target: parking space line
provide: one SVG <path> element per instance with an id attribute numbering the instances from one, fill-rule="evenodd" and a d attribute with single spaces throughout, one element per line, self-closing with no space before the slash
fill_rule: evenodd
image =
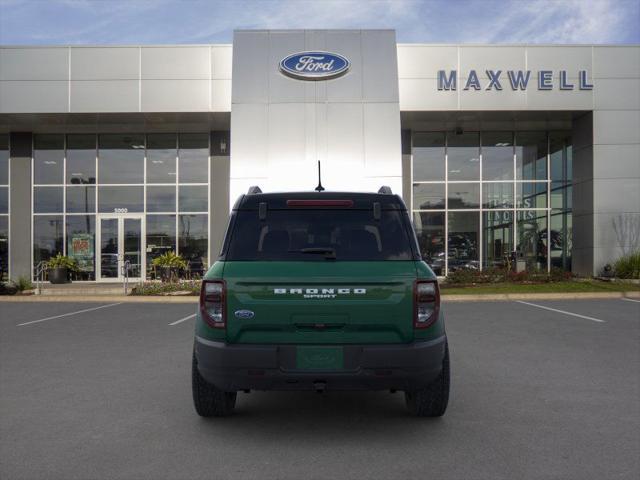
<path id="1" fill-rule="evenodd" d="M 123 302 L 119 302 L 117 303 L 109 304 L 82 310 L 63 314 L 44 318 L 36 320 L 26 322 L 16 325 L 19 326 L 23 326 L 60 318 L 69 316 L 88 312 L 119 305 Z"/>
<path id="2" fill-rule="evenodd" d="M 173 326 L 178 324 L 195 317 L 196 315 L 195 313 L 188 316 L 178 320 L 167 325 L 172 326 Z"/>
<path id="3" fill-rule="evenodd" d="M 519 303 L 539 308 L 551 311 L 568 315 L 589 320 L 600 323 L 605 323 L 605 321 L 597 318 L 587 316 L 574 313 L 545 306 L 527 302 L 523 301 L 516 301 Z"/>
<path id="4" fill-rule="evenodd" d="M 622 300 L 636 303 L 640 303 L 640 300 L 638 300 L 627 298 L 622 298 Z"/>

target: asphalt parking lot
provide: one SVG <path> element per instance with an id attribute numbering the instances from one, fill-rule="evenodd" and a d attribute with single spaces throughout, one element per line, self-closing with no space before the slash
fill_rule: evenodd
<path id="1" fill-rule="evenodd" d="M 0 479 L 226 479 L 254 478 L 265 479 L 414 479 L 638 479 L 640 472 L 640 301 L 613 299 L 609 300 L 451 303 L 445 305 L 452 364 L 452 388 L 449 409 L 442 419 L 419 419 L 408 416 L 401 393 L 239 393 L 237 414 L 229 418 L 205 420 L 195 415 L 191 402 L 190 375 L 194 304 L 0 303 Z"/>

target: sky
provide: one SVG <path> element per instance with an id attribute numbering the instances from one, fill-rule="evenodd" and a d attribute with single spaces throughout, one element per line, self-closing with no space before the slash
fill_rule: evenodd
<path id="1" fill-rule="evenodd" d="M 352 28 L 394 28 L 399 43 L 583 43 L 640 44 L 640 0 L 338 0 L 0 0 L 0 44 L 11 45 L 110 44 L 188 44 L 231 43 L 234 29 Z"/>

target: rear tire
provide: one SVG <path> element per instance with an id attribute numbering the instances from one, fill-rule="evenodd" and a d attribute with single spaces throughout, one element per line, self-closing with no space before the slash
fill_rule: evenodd
<path id="1" fill-rule="evenodd" d="M 221 417 L 231 415 L 235 407 L 237 392 L 226 392 L 219 389 L 212 384 L 208 383 L 200 374 L 198 370 L 197 362 L 194 351 L 192 363 L 192 390 L 195 409 L 198 414 L 203 417 Z"/>
<path id="2" fill-rule="evenodd" d="M 441 372 L 435 380 L 423 389 L 405 392 L 405 397 L 407 408 L 413 415 L 421 417 L 437 417 L 441 416 L 445 413 L 448 403 L 450 383 L 450 370 L 448 344 L 445 344 L 445 353 Z"/>

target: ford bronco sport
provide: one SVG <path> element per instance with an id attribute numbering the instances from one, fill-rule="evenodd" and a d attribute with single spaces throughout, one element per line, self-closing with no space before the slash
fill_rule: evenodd
<path id="1" fill-rule="evenodd" d="M 263 193 L 255 186 L 240 197 L 233 208 L 220 257 L 204 276 L 196 322 L 192 372 L 192 386 L 195 409 L 200 416 L 225 416 L 234 410 L 237 391 L 264 390 L 404 390 L 408 409 L 417 416 L 442 416 L 446 410 L 449 392 L 449 355 L 437 280 L 429 266 L 422 260 L 406 208 L 401 198 L 384 186 L 378 193 Z"/>

